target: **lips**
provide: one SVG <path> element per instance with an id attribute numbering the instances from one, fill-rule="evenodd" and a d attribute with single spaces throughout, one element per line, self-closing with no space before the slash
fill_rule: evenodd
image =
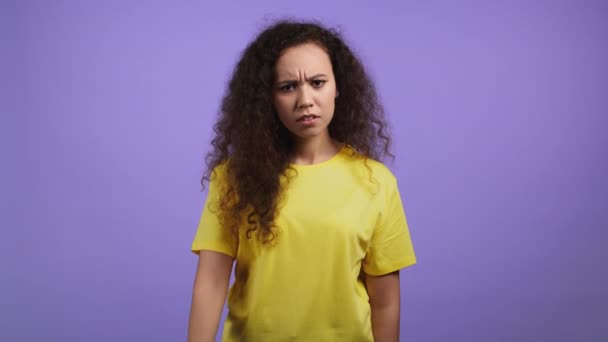
<path id="1" fill-rule="evenodd" d="M 319 116 L 315 114 L 307 114 L 300 116 L 297 120 L 297 121 L 301 121 L 306 120 L 312 118 L 319 118 Z"/>

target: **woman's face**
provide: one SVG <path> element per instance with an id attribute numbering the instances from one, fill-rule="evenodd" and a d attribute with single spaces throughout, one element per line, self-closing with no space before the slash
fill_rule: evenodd
<path id="1" fill-rule="evenodd" d="M 319 135 L 327 134 L 327 128 L 334 114 L 336 96 L 338 95 L 330 58 L 322 48 L 313 43 L 306 43 L 286 49 L 276 63 L 275 76 L 275 82 L 273 86 L 273 103 L 281 121 L 296 138 L 309 139 Z"/>

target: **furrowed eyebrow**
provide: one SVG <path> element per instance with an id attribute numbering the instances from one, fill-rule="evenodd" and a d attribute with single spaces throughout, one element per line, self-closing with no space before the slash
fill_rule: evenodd
<path id="1" fill-rule="evenodd" d="M 276 83 L 279 84 L 287 84 L 296 83 L 299 81 L 295 80 L 284 80 Z M 313 76 L 310 76 L 312 77 L 306 79 L 306 81 L 309 81 L 316 78 L 321 77 L 327 77 L 327 75 L 323 74 L 317 74 Z"/>

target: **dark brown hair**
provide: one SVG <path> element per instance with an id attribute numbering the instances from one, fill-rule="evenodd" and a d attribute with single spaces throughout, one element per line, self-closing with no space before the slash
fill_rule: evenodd
<path id="1" fill-rule="evenodd" d="M 258 236 L 264 243 L 273 240 L 277 234 L 273 224 L 277 213 L 277 204 L 282 192 L 280 178 L 289 168 L 289 159 L 293 144 L 289 131 L 280 121 L 272 102 L 272 92 L 275 64 L 285 49 L 305 43 L 316 43 L 326 51 L 330 57 L 339 95 L 336 99 L 334 116 L 328 127 L 330 136 L 337 141 L 348 144 L 362 157 L 381 160 L 383 156 L 394 157 L 389 151 L 391 141 L 383 109 L 378 100 L 375 88 L 360 61 L 335 29 L 327 29 L 317 22 L 302 22 L 290 20 L 281 20 L 264 29 L 244 50 L 234 70 L 225 93 L 214 129 L 215 135 L 211 143 L 213 148 L 205 158 L 207 169 L 201 181 L 204 189 L 204 180 L 210 180 L 215 167 L 226 162 L 226 186 L 222 191 L 219 206 L 221 223 L 236 233 L 247 214 L 247 237 L 251 238 L 252 234 L 258 229 Z"/>

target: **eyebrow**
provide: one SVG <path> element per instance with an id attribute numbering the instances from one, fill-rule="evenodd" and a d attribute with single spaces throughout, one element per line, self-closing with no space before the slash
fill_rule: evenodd
<path id="1" fill-rule="evenodd" d="M 327 77 L 327 75 L 323 74 L 317 74 L 313 76 L 310 77 L 305 80 L 307 81 L 320 77 Z M 285 80 L 278 82 L 277 83 L 277 84 L 290 83 L 297 83 L 298 81 L 294 79 L 289 79 L 291 80 Z"/>

